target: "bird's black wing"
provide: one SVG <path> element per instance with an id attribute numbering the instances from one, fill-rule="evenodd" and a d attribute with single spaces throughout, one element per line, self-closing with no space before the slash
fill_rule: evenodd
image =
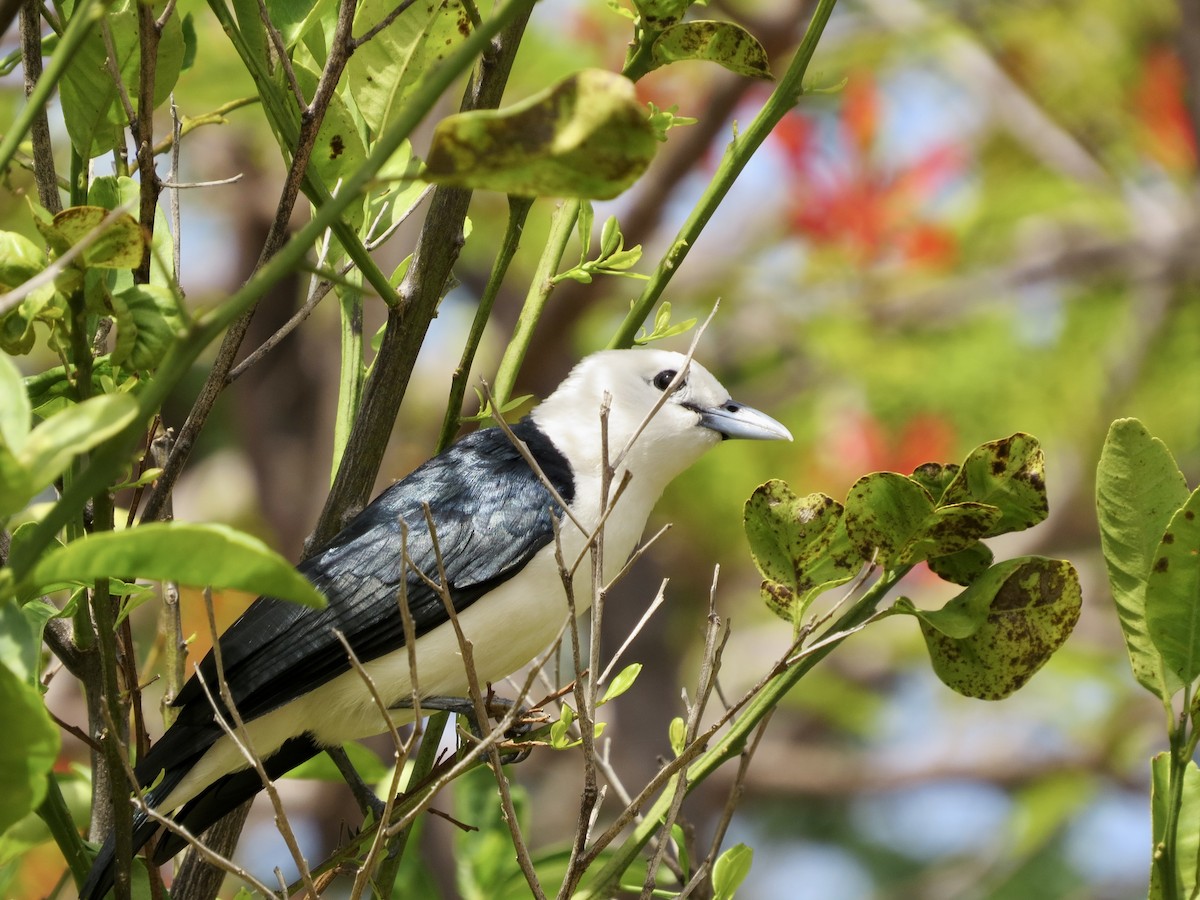
<path id="1" fill-rule="evenodd" d="M 405 644 L 398 599 L 402 571 L 402 520 L 407 530 L 407 553 L 413 564 L 436 582 L 439 576 L 434 547 L 435 535 L 456 610 L 461 610 L 516 573 L 553 539 L 553 518 L 561 512 L 543 483 L 498 428 L 471 434 L 382 493 L 331 542 L 298 567 L 328 599 L 327 608 L 316 610 L 271 598 L 259 598 L 220 639 L 224 673 L 240 715 L 247 721 L 281 706 L 350 669 L 349 657 L 334 631 L 341 632 L 363 662 L 397 650 Z M 514 427 L 566 502 L 573 496 L 573 479 L 567 460 L 528 419 Z M 413 571 L 406 572 L 407 600 L 418 636 L 449 620 L 441 597 Z M 209 707 L 208 700 L 194 676 L 180 693 L 175 705 Z M 200 671 L 215 694 L 215 659 L 211 653 L 201 662 Z M 428 504 L 434 528 L 431 535 L 422 504 Z"/>

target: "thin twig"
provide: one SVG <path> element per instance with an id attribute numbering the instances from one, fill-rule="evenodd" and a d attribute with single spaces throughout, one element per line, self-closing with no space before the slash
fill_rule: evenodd
<path id="1" fill-rule="evenodd" d="M 715 599 L 720 567 L 715 567 L 709 594 L 709 605 L 703 657 L 697 684 L 696 699 L 687 710 L 685 745 L 695 741 L 700 725 L 700 721 L 712 691 L 722 652 L 729 635 L 728 627 L 722 628 L 722 623 L 716 612 Z M 682 768 L 675 783 L 675 793 L 667 814 L 662 822 L 661 837 L 648 866 L 641 896 L 643 900 L 649 900 L 656 885 L 657 873 L 669 843 L 670 830 L 677 819 L 688 790 L 687 770 Z"/>
<path id="2" fill-rule="evenodd" d="M 309 107 L 309 103 L 301 89 L 286 46 L 281 34 L 272 21 L 265 0 L 258 0 L 260 19 L 267 33 L 276 52 L 276 62 L 282 67 L 290 88 L 297 103 L 298 109 L 302 111 Z"/>
<path id="3" fill-rule="evenodd" d="M 380 820 L 387 821 L 390 817 L 403 773 L 405 759 L 419 736 L 419 728 L 407 742 L 401 738 L 394 720 L 374 681 L 362 664 L 349 642 L 340 630 L 334 630 L 335 635 L 342 644 L 353 669 L 363 681 L 387 726 L 387 732 L 392 739 L 394 750 L 394 763 L 391 783 Z M 376 858 L 385 843 L 385 832 L 380 828 L 376 833 L 360 870 L 356 877 L 349 900 L 358 900 L 366 886 Z"/>
<path id="4" fill-rule="evenodd" d="M 38 192 L 38 197 L 43 207 L 53 215 L 61 211 L 62 206 L 47 115 L 44 106 L 35 111 L 30 127 L 30 136 L 33 148 L 32 165 Z M 42 51 L 39 3 L 26 1 L 20 3 L 20 35 L 25 94 L 27 99 L 32 94 L 42 74 Z"/>
<path id="5" fill-rule="evenodd" d="M 361 37 L 350 39 L 350 49 L 353 53 L 361 46 L 376 36 L 395 21 L 397 17 L 413 5 L 416 0 L 403 0 L 377 23 L 366 31 Z"/>
<path id="6" fill-rule="evenodd" d="M 665 601 L 665 591 L 670 579 L 663 579 L 653 599 L 612 657 L 597 682 L 600 686 L 606 683 L 611 672 L 625 651 L 641 632 L 649 620 Z M 666 525 L 656 536 L 665 532 Z"/>
<path id="7" fill-rule="evenodd" d="M 162 187 L 171 189 L 175 191 L 193 189 L 198 189 L 230 185 L 240 182 L 244 178 L 244 173 L 239 173 L 222 179 L 209 180 L 196 182 L 177 182 L 172 179 L 161 182 Z"/>
<path id="8" fill-rule="evenodd" d="M 138 116 L 121 75 L 119 62 L 112 33 L 107 17 L 103 17 L 100 21 L 100 28 L 106 52 L 105 63 L 110 77 L 115 85 L 130 128 L 135 130 Z"/>
<path id="9" fill-rule="evenodd" d="M 303 882 L 314 898 L 317 894 L 307 863 L 293 832 L 277 790 L 265 769 L 262 759 L 254 749 L 252 740 L 237 708 L 225 676 L 220 639 L 213 606 L 211 589 L 206 587 L 204 591 L 205 608 L 212 641 L 212 648 L 220 698 L 220 705 L 210 691 L 200 667 L 195 667 L 194 674 L 210 703 L 215 720 L 245 759 L 257 772 L 274 809 L 276 826 L 296 864 Z M 232 727 L 225 717 L 226 713 L 233 721 Z"/>

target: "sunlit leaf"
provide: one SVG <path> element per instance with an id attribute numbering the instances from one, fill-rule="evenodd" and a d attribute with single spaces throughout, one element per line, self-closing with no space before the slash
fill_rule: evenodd
<path id="1" fill-rule="evenodd" d="M 156 368 L 171 345 L 181 333 L 184 324 L 174 297 L 169 289 L 157 285 L 139 284 L 111 295 L 118 335 L 111 356 L 113 365 L 123 365 L 140 372 L 151 371 Z"/>
<path id="2" fill-rule="evenodd" d="M 83 265 L 89 267 L 121 269 L 131 269 L 140 265 L 145 244 L 142 229 L 136 220 L 126 212 L 106 224 L 104 220 L 110 214 L 110 210 L 94 206 L 78 206 L 63 210 L 54 217 L 53 225 L 69 246 L 74 246 L 87 238 L 93 240 L 82 253 Z"/>
<path id="3" fill-rule="evenodd" d="M 500 191 L 524 196 L 562 196 L 605 199 L 616 196 L 635 181 L 651 162 L 658 146 L 642 105 L 638 102 L 632 81 L 606 70 L 586 69 L 519 103 L 500 110 L 473 111 L 450 116 L 437 124 L 423 178 L 445 185 Z"/>
<path id="4" fill-rule="evenodd" d="M 610 681 L 599 703 L 603 704 L 617 698 L 629 690 L 635 682 L 643 667 L 641 663 L 633 663 L 623 669 Z"/>
<path id="5" fill-rule="evenodd" d="M 471 33 L 470 20 L 464 8 L 453 0 L 433 0 L 433 2 L 413 4 L 367 42 L 357 47 L 347 64 L 345 78 L 356 105 L 372 134 L 379 135 L 405 103 L 425 73 L 447 56 Z M 354 35 L 363 36 L 397 8 L 394 0 L 362 0 L 355 13 Z"/>
<path id="6" fill-rule="evenodd" d="M 990 532 L 1000 515 L 998 508 L 982 503 L 963 502 L 935 507 L 929 493 L 913 479 L 891 472 L 878 472 L 862 477 L 852 487 L 847 498 L 845 513 L 846 529 L 852 543 L 863 558 L 874 558 L 884 566 L 909 565 L 932 557 L 948 555 L 965 549 Z"/>
<path id="7" fill-rule="evenodd" d="M 1048 512 L 1045 484 L 1044 457 L 1037 439 L 1025 433 L 1016 433 L 1009 437 L 979 445 L 968 457 L 941 497 L 941 504 L 975 502 L 997 507 L 1002 514 L 985 536 L 992 536 L 1026 529 L 1044 520 Z"/>
<path id="8" fill-rule="evenodd" d="M 757 488 L 746 503 L 744 511 L 745 531 L 755 563 L 764 579 L 761 587 L 763 599 L 774 613 L 795 625 L 800 622 L 813 598 L 822 591 L 849 581 L 861 567 L 862 559 L 855 551 L 846 532 L 842 505 L 820 492 L 798 498 L 783 481 L 773 480 Z"/>
<path id="9" fill-rule="evenodd" d="M 695 20 L 673 25 L 664 30 L 655 40 L 652 49 L 655 64 L 659 66 L 678 61 L 701 60 L 714 62 L 738 74 L 770 80 L 772 76 L 766 51 L 758 40 L 742 27 L 731 22 Z"/>
<path id="10" fill-rule="evenodd" d="M 40 804 L 46 792 L 47 780 L 60 748 L 58 728 L 47 713 L 38 688 L 25 682 L 5 665 L 0 664 L 0 707 L 4 716 L 5 739 L 0 742 L 0 834 L 21 819 Z"/>
<path id="11" fill-rule="evenodd" d="M 1162 659 L 1150 636 L 1146 621 L 1146 584 L 1161 540 L 1173 515 L 1189 500 L 1186 481 L 1169 450 L 1134 418 L 1113 422 L 1103 448 L 1096 475 L 1096 499 L 1102 546 L 1110 582 L 1134 675 L 1138 682 L 1163 700 L 1174 695 L 1183 685 L 1163 664 Z"/>
<path id="12" fill-rule="evenodd" d="M 31 593 L 42 585 L 66 581 L 85 582 L 112 575 L 128 579 L 170 580 L 186 585 L 236 589 L 255 594 L 267 595 L 316 607 L 324 606 L 324 598 L 292 565 L 257 539 L 223 525 L 198 525 L 171 522 L 149 524 L 123 531 L 100 533 L 81 538 L 43 556 L 25 579 Z"/>
<path id="13" fill-rule="evenodd" d="M 753 859 L 753 849 L 740 842 L 722 853 L 714 863 L 712 876 L 713 900 L 731 900 L 749 873 Z"/>
<path id="14" fill-rule="evenodd" d="M 138 405 L 132 396 L 124 393 L 94 397 L 80 403 L 71 405 L 47 419 L 31 432 L 19 451 L 14 454 L 0 446 L 0 516 L 10 515 L 20 510 L 39 492 L 51 484 L 66 468 L 75 456 L 99 445 L 124 428 L 136 415 Z"/>
<path id="15" fill-rule="evenodd" d="M 944 683 L 961 694 L 981 699 L 1002 699 L 1022 687 L 1070 635 L 1081 611 L 1081 593 L 1077 574 L 1069 562 L 1038 557 L 1024 557 L 997 564 L 941 609 L 934 611 L 919 610 L 906 600 L 897 601 L 894 610 L 918 617 L 935 672 Z"/>
<path id="16" fill-rule="evenodd" d="M 1155 552 L 1145 586 L 1145 616 L 1148 633 L 1168 670 L 1186 684 L 1200 676 L 1200 489 L 1197 489 L 1171 518 Z"/>

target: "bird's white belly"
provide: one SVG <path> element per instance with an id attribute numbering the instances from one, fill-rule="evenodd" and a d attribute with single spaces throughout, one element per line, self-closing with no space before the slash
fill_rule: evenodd
<path id="1" fill-rule="evenodd" d="M 480 690 L 520 669 L 551 645 L 570 614 L 552 544 L 541 551 L 517 574 L 458 614 L 458 622 L 471 646 Z M 280 708 L 246 723 L 250 746 L 261 759 L 271 755 L 289 738 L 308 731 L 319 745 L 329 746 L 385 732 L 387 725 L 360 672 L 352 669 Z M 467 697 L 470 683 L 453 623 L 447 622 L 418 638 L 416 658 L 416 678 L 420 697 Z M 177 808 L 219 777 L 249 766 L 244 755 L 227 736 L 217 741 L 162 804 L 165 809 Z M 388 708 L 411 702 L 412 671 L 406 646 L 362 665 Z M 640 523 L 635 534 L 632 528 L 615 528 L 606 536 L 604 577 L 613 578 L 632 551 L 641 532 Z M 591 564 L 586 558 L 579 564 L 574 581 L 577 614 L 591 607 Z M 572 526 L 562 528 L 564 560 L 571 566 L 585 543 Z M 397 724 L 409 722 L 413 717 L 410 709 L 398 708 L 390 715 Z"/>

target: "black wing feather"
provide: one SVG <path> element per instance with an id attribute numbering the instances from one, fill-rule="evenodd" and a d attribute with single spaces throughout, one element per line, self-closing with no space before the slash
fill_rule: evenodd
<path id="1" fill-rule="evenodd" d="M 271 598 L 260 598 L 221 637 L 222 662 L 231 692 L 242 718 L 249 720 L 281 706 L 350 669 L 348 658 L 334 631 L 340 631 L 364 662 L 397 650 L 405 644 L 397 601 L 402 569 L 402 519 L 407 529 L 407 553 L 413 564 L 436 581 L 438 576 L 434 545 L 422 504 L 428 504 L 454 605 L 459 612 L 518 571 L 554 537 L 552 517 L 561 513 L 549 492 L 500 430 L 488 429 L 474 432 L 385 491 L 326 546 L 298 567 L 329 600 L 326 609 L 316 610 Z M 565 500 L 570 503 L 574 485 L 566 460 L 528 419 L 514 427 Z M 449 620 L 440 596 L 411 570 L 406 573 L 408 603 L 418 636 Z M 209 704 L 194 676 L 179 694 L 175 705 Z M 215 686 L 215 659 L 210 652 L 199 666 L 208 685 Z"/>

